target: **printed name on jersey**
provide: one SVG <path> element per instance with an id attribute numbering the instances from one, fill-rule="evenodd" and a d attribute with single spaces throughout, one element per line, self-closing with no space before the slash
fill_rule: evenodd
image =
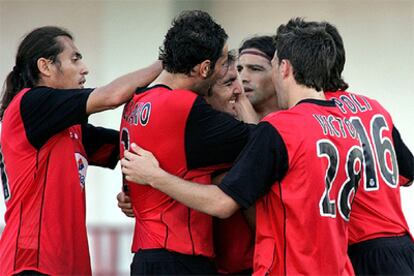
<path id="1" fill-rule="evenodd" d="M 132 100 L 125 106 L 123 114 L 123 119 L 129 123 L 129 124 L 145 126 L 148 124 L 150 118 L 151 112 L 151 103 L 149 102 L 138 102 L 134 103 Z"/>
<path id="2" fill-rule="evenodd" d="M 84 189 L 85 187 L 86 174 L 87 172 L 88 162 L 86 158 L 81 154 L 79 153 L 75 153 L 75 158 L 78 171 L 79 175 L 80 183 L 81 188 Z"/>
<path id="3" fill-rule="evenodd" d="M 365 97 L 361 96 L 359 97 L 361 98 L 363 102 L 359 101 L 356 97 L 355 95 L 351 94 L 347 95 L 342 95 L 338 98 L 332 98 L 341 111 L 342 113 L 347 114 L 347 110 L 354 114 L 358 112 L 362 112 L 371 111 L 372 109 L 371 105 L 369 103 Z"/>
<path id="4" fill-rule="evenodd" d="M 356 130 L 351 122 L 348 118 L 338 118 L 331 115 L 327 116 L 315 114 L 313 116 L 318 122 L 321 127 L 324 134 L 325 135 L 327 135 L 346 138 L 348 133 L 351 137 L 355 139 L 357 136 Z"/>

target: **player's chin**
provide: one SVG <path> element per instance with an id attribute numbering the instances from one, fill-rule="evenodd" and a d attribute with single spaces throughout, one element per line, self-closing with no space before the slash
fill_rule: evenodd
<path id="1" fill-rule="evenodd" d="M 234 105 L 233 105 L 229 112 L 227 112 L 235 118 L 238 118 L 238 114 L 236 109 Z"/>
<path id="2" fill-rule="evenodd" d="M 252 98 L 254 94 L 253 91 L 248 91 L 250 92 L 244 92 L 247 98 Z"/>

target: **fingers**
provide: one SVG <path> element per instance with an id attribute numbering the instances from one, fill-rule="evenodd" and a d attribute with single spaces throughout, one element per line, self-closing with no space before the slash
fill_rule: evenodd
<path id="1" fill-rule="evenodd" d="M 118 207 L 123 210 L 125 209 L 127 210 L 131 210 L 132 213 L 132 204 L 130 203 L 126 203 L 118 202 Z"/>
<path id="2" fill-rule="evenodd" d="M 125 194 L 124 192 L 121 192 L 117 194 L 118 206 L 125 215 L 129 217 L 135 217 L 133 211 L 132 205 L 130 197 Z"/>
<path id="3" fill-rule="evenodd" d="M 122 159 L 121 160 L 121 169 L 122 173 L 127 174 L 131 173 L 133 170 L 133 164 L 132 160 L 129 160 L 125 158 L 124 158 Z"/>
<path id="4" fill-rule="evenodd" d="M 117 198 L 118 202 L 125 203 L 130 203 L 131 201 L 130 197 L 123 192 L 119 192 L 121 193 L 118 193 Z"/>
<path id="5" fill-rule="evenodd" d="M 122 159 L 121 160 L 121 168 L 122 170 L 127 167 L 129 166 L 129 162 L 131 162 L 125 158 L 124 158 Z"/>
<path id="6" fill-rule="evenodd" d="M 130 167 L 132 163 L 132 160 L 128 159 L 125 157 L 121 159 L 121 165 L 122 169 L 124 167 Z"/>
<path id="7" fill-rule="evenodd" d="M 132 143 L 131 146 L 132 151 L 137 154 L 140 155 L 146 155 L 150 154 L 150 152 L 145 150 L 134 143 Z"/>
<path id="8" fill-rule="evenodd" d="M 117 194 L 117 201 L 119 202 L 123 202 L 123 201 L 125 194 L 124 192 L 121 192 Z"/>
<path id="9" fill-rule="evenodd" d="M 129 160 L 133 160 L 137 155 L 127 150 L 125 150 L 124 153 L 124 158 L 128 160 L 129 162 Z"/>
<path id="10" fill-rule="evenodd" d="M 133 169 L 129 166 L 129 163 L 128 163 L 126 164 L 125 164 L 121 166 L 121 170 L 125 177 L 133 173 Z M 131 180 L 129 179 L 125 179 L 129 181 Z"/>
<path id="11" fill-rule="evenodd" d="M 151 156 L 152 154 L 151 152 L 147 151 L 142 148 L 138 146 L 134 143 L 133 142 L 130 146 L 130 152 L 129 150 L 125 150 L 124 153 L 124 158 L 128 160 L 133 160 L 139 156 Z"/>
<path id="12" fill-rule="evenodd" d="M 118 206 L 125 215 L 129 217 L 135 217 L 132 207 L 122 207 L 118 205 Z"/>
<path id="13" fill-rule="evenodd" d="M 134 218 L 135 216 L 133 212 L 126 212 L 123 210 L 122 210 L 124 214 L 128 217 Z"/>

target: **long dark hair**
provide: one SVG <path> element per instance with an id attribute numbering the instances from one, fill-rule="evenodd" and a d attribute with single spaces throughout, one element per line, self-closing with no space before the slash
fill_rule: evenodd
<path id="1" fill-rule="evenodd" d="M 50 60 L 53 62 L 58 62 L 57 57 L 63 50 L 62 44 L 58 42 L 58 36 L 66 36 L 73 40 L 72 35 L 66 30 L 58 27 L 50 26 L 46 26 L 35 29 L 28 34 L 19 45 L 16 57 L 15 64 L 12 70 L 8 75 L 4 83 L 2 94 L 0 110 L 0 120 L 2 120 L 4 112 L 16 94 L 24 88 L 30 88 L 34 87 L 38 84 L 40 72 L 37 65 L 38 58 L 45 58 Z"/>

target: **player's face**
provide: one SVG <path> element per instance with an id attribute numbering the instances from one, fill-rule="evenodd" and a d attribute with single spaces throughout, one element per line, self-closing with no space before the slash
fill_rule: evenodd
<path id="1" fill-rule="evenodd" d="M 254 107 L 257 107 L 266 103 L 266 101 L 275 96 L 275 89 L 272 82 L 272 67 L 270 62 L 264 57 L 258 55 L 252 54 L 243 54 L 239 57 L 238 64 L 238 70 L 243 83 L 243 87 L 246 95 Z M 256 49 L 245 49 L 250 50 L 261 52 Z"/>
<path id="2" fill-rule="evenodd" d="M 226 43 L 223 48 L 222 53 L 222 54 L 218 60 L 217 60 L 215 65 L 214 70 L 210 77 L 209 77 L 211 84 L 213 84 L 217 82 L 217 80 L 223 78 L 226 73 L 228 70 L 228 44 Z"/>
<path id="3" fill-rule="evenodd" d="M 238 95 L 242 92 L 242 86 L 241 81 L 236 68 L 236 65 L 234 64 L 230 65 L 226 73 L 223 78 L 219 79 L 211 88 L 211 95 L 206 97 L 207 102 L 212 105 L 214 109 L 227 113 L 235 117 L 237 114 L 234 106 Z"/>
<path id="4" fill-rule="evenodd" d="M 228 46 L 226 43 L 224 47 L 223 46 L 222 54 L 216 62 L 214 69 L 208 76 L 198 83 L 195 85 L 197 86 L 192 89 L 203 96 L 208 95 L 208 92 L 211 88 L 217 81 L 219 79 L 223 77 L 226 73 L 228 69 Z"/>
<path id="5" fill-rule="evenodd" d="M 271 62 L 272 66 L 272 74 L 271 76 L 273 84 L 276 90 L 276 94 L 278 103 L 280 109 L 288 109 L 288 100 L 286 92 L 283 86 L 283 80 L 282 75 L 280 71 L 280 67 L 279 60 L 277 56 L 276 51 Z"/>
<path id="6" fill-rule="evenodd" d="M 77 48 L 73 42 L 69 37 L 63 36 L 58 39 L 63 46 L 63 50 L 57 57 L 57 61 L 52 64 L 52 73 L 51 77 L 54 88 L 64 89 L 68 89 L 83 88 L 86 80 L 85 77 L 88 73 L 88 70 L 82 60 L 82 57 Z"/>

